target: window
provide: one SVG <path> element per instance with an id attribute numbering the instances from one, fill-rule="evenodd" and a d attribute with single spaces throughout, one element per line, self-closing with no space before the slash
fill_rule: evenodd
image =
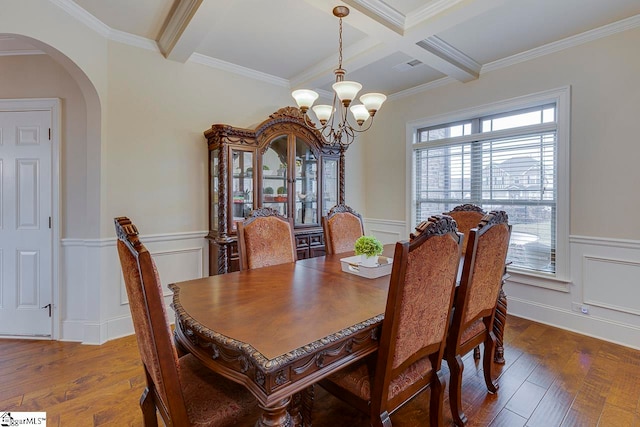
<path id="1" fill-rule="evenodd" d="M 505 210 L 513 227 L 508 257 L 512 269 L 527 274 L 566 279 L 568 235 L 568 100 L 568 88 L 549 94 L 539 95 L 442 118 L 422 126 L 418 124 L 412 127 L 415 133 L 411 149 L 413 158 L 412 179 L 412 220 L 415 225 L 433 214 L 445 212 L 462 203 L 474 203 L 488 210 Z"/>

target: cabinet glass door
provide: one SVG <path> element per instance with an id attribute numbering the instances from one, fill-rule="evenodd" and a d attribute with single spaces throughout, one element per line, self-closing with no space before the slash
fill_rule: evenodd
<path id="1" fill-rule="evenodd" d="M 262 191 L 263 197 L 262 206 L 272 208 L 279 212 L 282 216 L 288 217 L 288 185 L 287 185 L 289 173 L 288 168 L 288 139 L 287 135 L 282 135 L 271 141 L 268 148 L 262 158 L 263 164 L 263 187 Z"/>
<path id="2" fill-rule="evenodd" d="M 253 183 L 254 156 L 253 152 L 238 150 L 231 150 L 233 162 L 232 164 L 231 195 L 231 230 L 236 230 L 236 221 L 242 221 L 248 216 L 253 208 L 253 194 L 254 192 Z"/>
<path id="3" fill-rule="evenodd" d="M 323 216 L 327 215 L 329 210 L 338 203 L 338 159 L 329 159 L 325 158 L 323 161 L 323 189 L 322 202 Z"/>
<path id="4" fill-rule="evenodd" d="M 217 231 L 219 228 L 218 220 L 219 220 L 218 204 L 219 194 L 219 161 L 218 156 L 219 150 L 215 149 L 210 151 L 210 177 L 211 181 L 209 186 L 211 192 L 210 197 L 210 224 L 211 230 Z"/>
<path id="5" fill-rule="evenodd" d="M 316 157 L 306 142 L 301 137 L 296 137 L 295 168 L 295 192 L 294 196 L 295 204 L 295 225 L 315 225 L 319 224 L 318 217 L 318 162 Z"/>

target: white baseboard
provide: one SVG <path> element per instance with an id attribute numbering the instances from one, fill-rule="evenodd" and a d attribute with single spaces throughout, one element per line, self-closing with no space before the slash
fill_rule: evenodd
<path id="1" fill-rule="evenodd" d="M 640 328 L 633 325 L 617 322 L 597 316 L 585 315 L 568 310 L 507 296 L 508 302 L 508 314 L 578 333 L 584 335 L 640 350 L 640 343 L 637 338 L 640 334 Z"/>

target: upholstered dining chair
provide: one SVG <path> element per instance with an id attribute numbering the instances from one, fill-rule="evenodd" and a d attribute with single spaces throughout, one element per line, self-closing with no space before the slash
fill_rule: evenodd
<path id="1" fill-rule="evenodd" d="M 462 254 L 465 254 L 470 230 L 478 225 L 486 213 L 480 206 L 473 204 L 468 203 L 456 206 L 451 211 L 443 213 L 443 214 L 451 216 L 457 223 L 458 231 L 463 234 Z M 479 359 L 481 358 L 479 346 L 474 349 L 474 358 Z"/>
<path id="2" fill-rule="evenodd" d="M 237 222 L 238 240 L 238 248 L 240 259 L 240 270 L 246 270 L 286 263 L 296 262 L 296 248 L 291 219 L 287 219 L 271 208 L 263 207 L 252 211 L 247 219 Z"/>
<path id="3" fill-rule="evenodd" d="M 327 254 L 339 253 L 353 251 L 355 242 L 358 238 L 364 235 L 364 230 L 363 221 L 361 215 L 348 206 L 343 204 L 339 204 L 331 208 L 327 215 L 322 217 L 322 223 L 325 239 L 325 246 Z"/>
<path id="4" fill-rule="evenodd" d="M 470 230 L 467 248 L 464 259 L 461 281 L 456 293 L 452 321 L 448 334 L 445 356 L 450 371 L 449 400 L 454 423 L 458 426 L 464 426 L 467 420 L 461 405 L 463 362 L 461 357 L 482 343 L 484 344 L 483 361 L 483 374 L 488 391 L 496 394 L 498 386 L 493 380 L 493 359 L 496 342 L 493 325 L 500 290 L 505 269 L 505 264 L 511 231 L 506 211 L 492 211 L 483 217 L 478 226 Z"/>
<path id="5" fill-rule="evenodd" d="M 468 203 L 456 206 L 450 212 L 445 212 L 442 214 L 451 216 L 457 222 L 458 231 L 464 235 L 462 246 L 462 253 L 465 254 L 470 230 L 476 227 L 487 212 L 483 210 L 480 206 Z"/>
<path id="6" fill-rule="evenodd" d="M 149 252 L 140 241 L 135 225 L 126 217 L 119 217 L 114 220 L 118 239 L 117 246 L 139 350 L 146 378 L 146 387 L 141 397 L 140 404 L 145 426 L 158 426 L 156 409 L 167 426 L 228 426 L 247 422 L 247 418 L 257 407 L 257 403 L 250 393 L 242 386 L 231 382 L 209 370 L 190 354 L 178 358 L 169 323 L 164 302 L 162 288 L 157 270 Z"/>
<path id="7" fill-rule="evenodd" d="M 433 216 L 418 226 L 411 240 L 396 243 L 388 296 L 378 351 L 368 359 L 351 365 L 320 382 L 325 389 L 369 415 L 371 426 L 391 426 L 390 414 L 427 387 L 431 387 L 430 404 L 430 426 L 441 426 L 445 383 L 441 369 L 459 262 L 461 237 L 452 218 L 445 216 Z"/>

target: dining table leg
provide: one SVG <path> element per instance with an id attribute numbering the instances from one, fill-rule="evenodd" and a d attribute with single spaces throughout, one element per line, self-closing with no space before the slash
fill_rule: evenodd
<path id="1" fill-rule="evenodd" d="M 303 421 L 302 408 L 303 392 L 297 392 L 292 395 L 288 408 L 288 411 L 291 417 L 293 426 L 296 427 L 303 427 L 305 426 Z"/>
<path id="2" fill-rule="evenodd" d="M 293 421 L 287 409 L 291 400 L 291 397 L 287 397 L 270 406 L 264 406 L 260 404 L 259 405 L 263 412 L 261 416 L 256 423 L 254 427 L 294 427 Z"/>
<path id="3" fill-rule="evenodd" d="M 288 407 L 288 411 L 291 417 L 293 427 L 312 427 L 311 417 L 315 393 L 314 389 L 314 385 L 311 385 L 299 392 L 292 395 L 291 400 Z"/>

